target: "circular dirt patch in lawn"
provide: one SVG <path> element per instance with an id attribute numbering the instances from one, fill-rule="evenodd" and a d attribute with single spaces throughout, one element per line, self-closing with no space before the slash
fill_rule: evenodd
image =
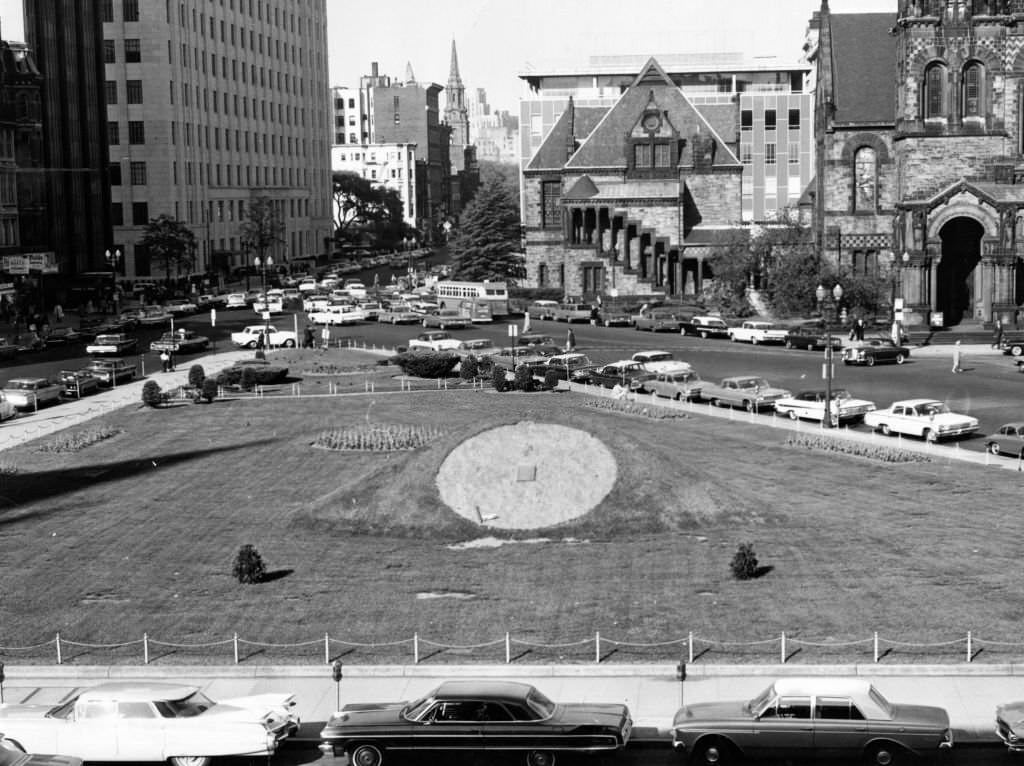
<path id="1" fill-rule="evenodd" d="M 453 450 L 443 462 L 436 479 L 442 501 L 463 517 L 483 526 L 507 529 L 534 529 L 552 526 L 580 517 L 597 505 L 611 490 L 617 480 L 617 464 L 611 451 L 600 441 L 585 431 L 560 425 L 521 422 L 515 425 L 496 427 L 465 441 Z"/>

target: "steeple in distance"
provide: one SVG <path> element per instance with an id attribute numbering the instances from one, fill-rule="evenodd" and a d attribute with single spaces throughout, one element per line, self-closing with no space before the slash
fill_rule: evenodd
<path id="1" fill-rule="evenodd" d="M 464 149 L 470 144 L 468 111 L 465 102 L 465 89 L 459 70 L 458 59 L 455 40 L 452 39 L 450 71 L 446 89 L 446 107 L 443 120 L 451 127 L 451 135 L 452 161 L 457 170 L 462 170 Z"/>

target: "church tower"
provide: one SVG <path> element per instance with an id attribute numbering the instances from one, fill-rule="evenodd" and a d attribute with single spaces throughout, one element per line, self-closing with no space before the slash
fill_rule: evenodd
<path id="1" fill-rule="evenodd" d="M 465 169 L 465 149 L 470 144 L 468 111 L 465 104 L 465 88 L 460 75 L 455 41 L 452 40 L 450 72 L 446 88 L 446 108 L 444 114 L 444 121 L 451 127 L 451 150 L 450 154 L 454 172 L 460 172 Z"/>

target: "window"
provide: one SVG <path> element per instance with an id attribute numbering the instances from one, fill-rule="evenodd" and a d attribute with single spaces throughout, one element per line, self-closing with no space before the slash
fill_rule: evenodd
<path id="1" fill-rule="evenodd" d="M 752 130 L 753 124 L 753 115 L 751 110 L 741 110 L 741 129 L 745 131 Z"/>
<path id="2" fill-rule="evenodd" d="M 138 226 L 145 225 L 149 222 L 148 209 L 148 202 L 136 202 L 132 204 L 132 224 Z"/>
<path id="3" fill-rule="evenodd" d="M 108 124 L 108 143 L 112 146 L 120 145 L 119 134 L 119 124 L 115 121 L 110 121 Z"/>
<path id="4" fill-rule="evenodd" d="M 129 63 L 137 63 L 141 62 L 141 47 L 140 40 L 136 38 L 128 39 L 127 37 L 124 41 L 125 61 Z"/>
<path id="5" fill-rule="evenodd" d="M 106 103 L 109 105 L 116 105 L 118 101 L 117 85 L 116 81 L 105 81 L 105 93 Z"/>
<path id="6" fill-rule="evenodd" d="M 141 80 L 126 80 L 126 99 L 128 104 L 143 104 L 143 88 Z"/>
<path id="7" fill-rule="evenodd" d="M 139 19 L 139 7 L 138 0 L 123 0 L 123 20 L 126 22 L 137 22 Z"/>
<path id="8" fill-rule="evenodd" d="M 110 163 L 108 172 L 111 186 L 120 186 L 122 183 L 122 178 L 121 167 L 119 163 Z"/>
<path id="9" fill-rule="evenodd" d="M 800 160 L 800 146 L 798 141 L 790 141 L 787 148 L 788 161 L 790 165 L 799 164 Z"/>
<path id="10" fill-rule="evenodd" d="M 116 57 L 115 40 L 103 40 L 103 59 L 104 63 L 116 63 Z"/>
<path id="11" fill-rule="evenodd" d="M 945 68 L 939 64 L 934 64 L 925 71 L 925 79 L 924 118 L 944 117 L 945 112 L 944 108 L 945 104 L 944 94 L 945 88 Z"/>
<path id="12" fill-rule="evenodd" d="M 799 109 L 788 109 L 788 125 L 791 130 L 796 130 L 800 128 L 800 120 L 801 114 Z"/>
<path id="13" fill-rule="evenodd" d="M 775 703 L 771 705 L 762 712 L 761 718 L 810 719 L 810 714 L 811 706 L 809 697 L 788 697 L 782 696 Z"/>
<path id="14" fill-rule="evenodd" d="M 140 121 L 129 121 L 128 126 L 129 144 L 145 144 L 145 135 L 144 122 Z"/>
<path id="15" fill-rule="evenodd" d="M 131 185 L 136 186 L 147 184 L 146 162 L 134 161 L 130 163 L 130 173 Z"/>
<path id="16" fill-rule="evenodd" d="M 646 168 L 650 167 L 652 154 L 651 151 L 651 145 L 646 143 L 641 144 L 636 144 L 634 147 L 634 165 L 638 168 Z"/>
<path id="17" fill-rule="evenodd" d="M 752 144 L 748 141 L 741 141 L 740 146 L 740 159 L 743 164 L 752 164 Z"/>
<path id="18" fill-rule="evenodd" d="M 765 129 L 773 131 L 776 129 L 776 110 L 771 109 L 765 111 Z"/>
<path id="19" fill-rule="evenodd" d="M 815 717 L 819 719 L 832 720 L 864 720 L 864 716 L 849 698 L 834 698 L 818 697 L 815 709 Z"/>
<path id="20" fill-rule="evenodd" d="M 112 23 L 114 19 L 113 0 L 102 0 L 101 5 L 101 21 L 107 23 Z"/>
<path id="21" fill-rule="evenodd" d="M 963 113 L 965 117 L 979 117 L 983 115 L 983 86 L 984 80 L 981 65 L 976 62 L 971 62 L 965 69 L 963 75 Z"/>
<path id="22" fill-rule="evenodd" d="M 122 203 L 112 203 L 111 210 L 111 222 L 113 226 L 123 226 L 124 222 L 123 207 Z"/>
<path id="23" fill-rule="evenodd" d="M 542 202 L 542 217 L 541 226 L 544 228 L 558 228 L 561 224 L 560 191 L 561 187 L 561 182 L 557 180 L 551 180 L 549 181 L 543 181 L 541 186 Z"/>
<path id="24" fill-rule="evenodd" d="M 854 181 L 855 185 L 854 198 L 854 210 L 859 212 L 863 211 L 876 212 L 877 170 L 877 153 L 872 147 L 862 147 L 855 152 L 854 165 Z"/>
<path id="25" fill-rule="evenodd" d="M 765 165 L 776 165 L 776 152 L 777 148 L 775 143 L 765 143 Z"/>

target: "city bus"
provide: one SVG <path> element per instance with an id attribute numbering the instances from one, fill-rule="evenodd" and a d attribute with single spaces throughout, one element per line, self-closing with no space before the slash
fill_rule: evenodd
<path id="1" fill-rule="evenodd" d="M 442 280 L 435 283 L 434 290 L 439 308 L 456 308 L 472 322 L 489 322 L 509 314 L 508 291 L 506 282 L 489 281 L 477 282 Z"/>

